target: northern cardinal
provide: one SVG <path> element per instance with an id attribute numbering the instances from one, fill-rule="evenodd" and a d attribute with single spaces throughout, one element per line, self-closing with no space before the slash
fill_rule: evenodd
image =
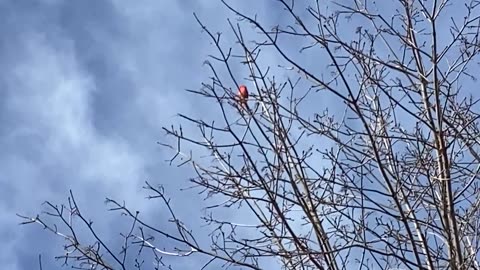
<path id="1" fill-rule="evenodd" d="M 245 85 L 240 85 L 239 87 L 238 94 L 239 102 L 241 107 L 245 109 L 246 107 L 247 109 L 247 100 L 249 96 L 249 94 L 247 88 Z"/>

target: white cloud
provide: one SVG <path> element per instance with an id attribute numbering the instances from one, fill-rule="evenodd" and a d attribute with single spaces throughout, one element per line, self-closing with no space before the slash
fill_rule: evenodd
<path id="1" fill-rule="evenodd" d="M 89 75 L 77 62 L 75 53 L 71 46 L 56 46 L 55 40 L 48 40 L 44 34 L 30 33 L 23 38 L 24 47 L 19 50 L 19 57 L 8 74 L 6 104 L 10 116 L 18 120 L 5 139 L 9 142 L 18 146 L 18 152 L 7 154 L 7 160 L 16 167 L 9 171 L 11 180 L 21 176 L 22 181 L 17 182 L 17 196 L 11 212 L 40 207 L 33 202 L 47 200 L 64 200 L 66 189 L 72 188 L 79 193 L 83 193 L 87 187 L 98 186 L 98 192 L 104 185 L 111 193 L 127 200 L 131 198 L 141 199 L 133 192 L 142 176 L 142 158 L 131 149 L 127 142 L 118 137 L 103 137 L 97 133 L 92 122 L 91 102 L 94 91 L 99 91 Z M 21 149 L 25 147 L 36 148 L 35 156 L 27 156 L 31 149 Z M 21 175 L 25 173 L 22 165 L 33 172 L 27 177 Z M 21 143 L 24 138 L 31 140 L 35 138 L 34 142 L 29 144 Z M 64 37 L 58 37 L 63 44 L 71 44 Z M 35 194 L 29 193 L 31 189 L 37 190 Z M 101 197 L 107 194 L 96 194 Z"/>

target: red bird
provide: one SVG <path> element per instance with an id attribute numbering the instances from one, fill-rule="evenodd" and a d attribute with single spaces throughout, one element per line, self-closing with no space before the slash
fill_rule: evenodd
<path id="1" fill-rule="evenodd" d="M 246 108 L 247 104 L 247 100 L 249 96 L 249 94 L 246 86 L 244 85 L 240 85 L 239 88 L 238 93 L 239 101 L 240 105 L 244 108 Z"/>

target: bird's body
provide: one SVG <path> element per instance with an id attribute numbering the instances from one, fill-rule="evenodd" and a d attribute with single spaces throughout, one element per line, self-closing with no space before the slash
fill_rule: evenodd
<path id="1" fill-rule="evenodd" d="M 244 85 L 240 85 L 238 89 L 238 95 L 237 93 L 238 103 L 242 112 L 245 110 L 248 110 L 248 106 L 247 102 L 249 95 L 249 93 L 246 86 Z"/>
<path id="2" fill-rule="evenodd" d="M 239 88 L 238 92 L 238 96 L 239 96 L 241 100 L 245 100 L 245 102 L 248 98 L 249 94 L 246 86 L 244 85 L 240 85 Z"/>

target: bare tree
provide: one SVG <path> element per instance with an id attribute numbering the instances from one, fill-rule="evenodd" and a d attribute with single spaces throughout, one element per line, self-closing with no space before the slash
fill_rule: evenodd
<path id="1" fill-rule="evenodd" d="M 191 256 L 202 253 L 209 260 L 201 269 L 206 269 L 214 262 L 222 262 L 221 266 L 245 269 L 402 269 L 479 269 L 480 230 L 480 197 L 478 178 L 480 167 L 479 115 L 476 94 L 479 57 L 480 1 L 418 0 L 379 1 L 363 0 L 335 2 L 281 0 L 270 3 L 273 11 L 290 24 L 269 25 L 253 15 L 246 14 L 223 2 L 238 21 L 227 20 L 236 43 L 234 47 L 225 46 L 221 39 L 196 17 L 202 29 L 211 39 L 219 52 L 205 63 L 213 75 L 199 90 L 188 90 L 215 103 L 219 113 L 215 118 L 181 115 L 183 125 L 198 126 L 198 134 L 185 134 L 181 126 L 164 129 L 174 144 L 160 143 L 174 151 L 172 163 L 193 168 L 197 174 L 190 181 L 208 198 L 222 199 L 223 203 L 212 204 L 204 218 L 211 227 L 211 244 L 197 241 L 194 232 L 178 219 L 163 189 L 147 183 L 149 198 L 160 199 L 168 208 L 174 230 L 160 229 L 148 224 L 135 212 L 115 200 L 107 200 L 112 209 L 131 217 L 132 225 L 119 252 L 109 247 L 97 236 L 71 196 L 67 208 L 48 203 L 54 217 L 60 219 L 69 231 L 61 232 L 42 217 L 25 217 L 25 223 L 38 223 L 67 240 L 65 262 L 90 269 L 127 269 L 126 254 L 137 246 L 138 258 L 148 250 L 157 258 L 157 268 L 173 266 L 165 262 L 169 256 Z M 223 219 L 215 211 L 226 208 L 245 210 L 249 215 L 242 224 Z M 70 218 L 81 219 L 94 237 L 93 244 L 82 243 Z M 236 89 L 241 84 L 247 84 L 250 91 L 248 107 L 237 106 Z M 163 251 L 156 246 L 161 239 L 175 242 L 177 250 Z M 196 158 L 189 151 L 193 146 L 208 151 L 208 157 Z M 242 75 L 235 74 L 233 67 L 241 64 L 249 72 Z M 137 262 L 136 269 L 150 268 Z M 277 64 L 271 64 L 272 54 Z"/>

